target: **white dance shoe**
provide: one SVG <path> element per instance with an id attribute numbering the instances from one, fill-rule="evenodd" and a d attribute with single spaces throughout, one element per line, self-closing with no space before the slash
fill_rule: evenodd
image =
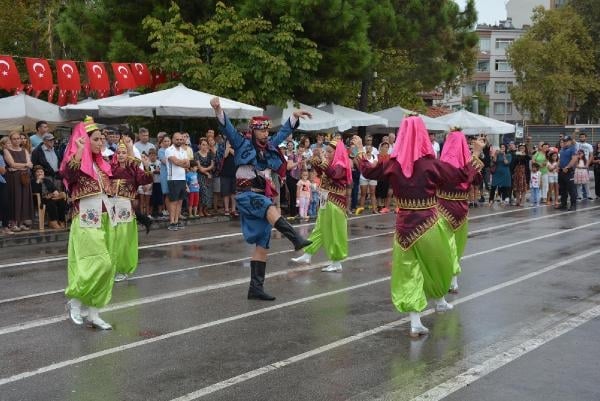
<path id="1" fill-rule="evenodd" d="M 112 326 L 108 323 L 101 319 L 99 315 L 99 310 L 96 308 L 89 308 L 89 315 L 86 320 L 86 325 L 91 328 L 94 328 L 102 330 L 112 330 Z"/>
<path id="2" fill-rule="evenodd" d="M 340 262 L 332 262 L 330 265 L 320 270 L 323 272 L 342 272 L 342 266 Z"/>
<path id="3" fill-rule="evenodd" d="M 83 325 L 84 321 L 83 320 L 81 308 L 82 304 L 78 299 L 72 299 L 67 302 L 66 307 L 68 314 L 69 318 L 74 324 L 79 326 Z"/>
<path id="4" fill-rule="evenodd" d="M 422 325 L 414 326 L 411 325 L 409 336 L 412 338 L 419 338 L 420 336 L 424 336 L 428 334 L 429 334 L 429 329 Z"/>
<path id="5" fill-rule="evenodd" d="M 292 258 L 291 261 L 297 263 L 311 264 L 311 259 L 312 255 L 307 253 L 305 253 L 301 256 L 296 258 Z"/>
<path id="6" fill-rule="evenodd" d="M 442 313 L 453 310 L 453 305 L 449 303 L 443 298 L 436 300 L 435 311 L 439 313 Z"/>

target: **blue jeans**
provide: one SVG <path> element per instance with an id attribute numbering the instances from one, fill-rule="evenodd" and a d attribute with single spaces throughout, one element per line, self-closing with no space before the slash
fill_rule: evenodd
<path id="1" fill-rule="evenodd" d="M 540 204 L 540 200 L 541 194 L 540 188 L 531 188 L 531 203 L 535 205 L 539 205 Z"/>

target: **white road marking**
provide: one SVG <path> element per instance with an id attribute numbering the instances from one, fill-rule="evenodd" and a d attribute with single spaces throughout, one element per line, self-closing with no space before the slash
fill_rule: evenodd
<path id="1" fill-rule="evenodd" d="M 389 280 L 390 275 L 382 278 L 352 286 L 295 300 L 218 320 L 205 323 L 159 336 L 111 348 L 72 359 L 56 363 L 23 373 L 0 379 L 0 386 L 87 361 L 186 334 L 192 333 L 207 328 L 223 324 L 287 307 L 383 282 Z M 322 353 L 346 344 L 368 337 L 390 328 L 396 327 L 407 322 L 409 318 L 404 318 L 342 339 L 295 356 L 223 381 L 204 388 L 177 399 L 177 401 L 192 400 L 263 374 Z M 600 253 L 600 249 L 558 262 L 536 271 L 474 293 L 470 295 L 454 300 L 453 304 L 459 304 L 491 293 L 561 267 L 595 255 Z M 429 308 L 423 315 L 432 314 L 433 310 Z M 378 251 L 371 254 L 379 254 L 383 251 Z"/>
<path id="2" fill-rule="evenodd" d="M 176 269 L 172 269 L 160 272 L 145 274 L 131 277 L 127 280 L 132 281 L 148 278 L 179 273 L 192 270 L 197 270 L 205 268 L 225 265 L 233 263 L 241 262 L 250 260 L 250 257 L 244 257 L 235 259 L 219 262 Z M 514 222 L 497 225 L 469 232 L 468 234 L 472 235 L 531 222 L 560 216 L 563 214 L 552 214 L 544 216 L 521 220 Z M 52 295 L 64 292 L 64 289 L 53 290 L 16 297 L 4 299 L 0 299 L 0 304 L 14 302 L 43 296 Z M 349 242 L 355 241 L 393 234 L 394 230 L 372 235 L 368 235 L 349 239 Z M 292 250 L 286 250 L 282 251 L 274 252 L 267 254 L 270 256 L 296 252 Z M 476 216 L 470 219 L 474 219 L 486 217 L 490 215 L 484 215 L 480 216 Z M 596 206 L 588 209 L 582 209 L 579 211 L 590 210 L 600 207 L 600 206 Z M 507 212 L 499 212 L 498 214 L 509 213 Z"/>
<path id="3" fill-rule="evenodd" d="M 220 390 L 230 387 L 266 373 L 274 371 L 295 363 L 365 338 L 396 327 L 397 327 L 410 321 L 407 317 L 395 321 L 339 340 L 297 355 L 242 374 L 211 385 L 172 400 L 173 401 L 192 401 Z M 488 288 L 454 300 L 453 304 L 457 305 L 480 297 L 526 280 L 558 268 L 595 255 L 600 253 L 600 250 L 595 250 L 557 263 L 520 277 Z M 421 315 L 427 315 L 433 313 L 434 309 L 429 309 Z M 591 309 L 596 313 L 600 313 L 600 306 Z M 428 397 L 422 400 L 430 400 Z M 593 319 L 592 315 L 588 320 Z"/>
<path id="4" fill-rule="evenodd" d="M 542 333 L 469 369 L 465 372 L 431 389 L 417 397 L 413 398 L 412 401 L 438 401 L 465 387 L 522 356 L 563 335 L 600 316 L 600 305 L 589 309 L 574 317 L 569 319 Z"/>
<path id="5" fill-rule="evenodd" d="M 103 309 L 106 311 L 111 311 L 175 298 L 185 296 L 247 283 L 247 279 L 243 278 L 201 287 L 194 287 L 189 289 L 176 291 L 158 295 L 150 296 L 131 301 L 113 304 Z M 462 259 L 466 259 L 486 254 L 543 239 L 566 234 L 578 230 L 600 224 L 600 220 L 599 222 L 590 223 L 573 228 L 559 231 L 533 238 L 504 245 L 464 256 Z M 67 319 L 67 316 L 56 316 L 47 318 L 31 321 L 16 325 L 4 327 L 0 329 L 0 335 L 12 333 L 59 322 Z M 286 275 L 291 272 L 295 272 L 311 270 L 326 266 L 330 263 L 327 261 L 316 264 L 312 264 L 304 267 L 293 268 L 271 273 L 266 275 L 267 278 L 272 277 Z M 391 252 L 392 248 L 387 248 L 382 250 L 350 256 L 345 260 L 349 261 L 385 254 Z"/>
<path id="6" fill-rule="evenodd" d="M 192 239 L 165 242 L 140 246 L 139 249 L 149 249 L 162 247 L 166 246 L 186 244 L 191 243 L 209 241 L 219 239 L 241 236 L 242 232 L 234 232 L 236 233 L 223 234 Z M 67 255 L 57 256 L 57 257 L 38 259 L 33 259 L 17 262 L 8 263 L 4 264 L 0 264 L 0 269 L 21 266 L 25 266 L 67 260 Z M 533 207 L 523 208 L 469 217 L 469 220 L 474 220 L 506 214 L 514 213 L 533 208 Z M 355 220 L 367 218 L 383 216 L 379 214 L 370 214 L 372 215 L 354 216 L 348 219 L 351 220 Z M 294 226 L 297 227 L 308 227 L 316 224 L 313 222 Z M 599 208 L 600 206 L 595 206 L 591 208 L 579 209 L 579 211 L 589 210 Z M 564 212 L 562 213 L 552 214 L 557 216 L 575 212 Z M 394 216 L 394 214 L 390 214 L 390 216 Z"/>

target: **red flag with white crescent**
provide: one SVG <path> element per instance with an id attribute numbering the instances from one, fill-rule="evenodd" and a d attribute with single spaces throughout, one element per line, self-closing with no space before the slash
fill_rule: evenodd
<path id="1" fill-rule="evenodd" d="M 56 60 L 56 67 L 58 86 L 60 89 L 77 91 L 81 89 L 80 75 L 76 65 L 74 61 L 66 60 Z"/>
<path id="2" fill-rule="evenodd" d="M 89 89 L 99 92 L 105 92 L 110 90 L 110 84 L 108 75 L 103 62 L 85 62 L 86 68 L 89 85 Z"/>
<path id="3" fill-rule="evenodd" d="M 152 71 L 152 89 L 154 89 L 159 85 L 164 83 L 167 82 L 167 77 L 165 73 L 160 71 Z"/>
<path id="4" fill-rule="evenodd" d="M 120 93 L 126 89 L 136 89 L 137 85 L 134 77 L 127 63 L 112 63 L 112 68 L 114 73 L 115 79 L 115 87 Z"/>
<path id="5" fill-rule="evenodd" d="M 0 55 L 0 89 L 11 90 L 20 88 L 22 85 L 19 73 L 17 69 L 14 61 L 11 56 Z"/>
<path id="6" fill-rule="evenodd" d="M 36 92 L 43 91 L 51 90 L 53 86 L 53 80 L 52 71 L 46 59 L 34 58 L 25 58 L 26 65 L 29 73 L 30 80 L 32 87 Z"/>
<path id="7" fill-rule="evenodd" d="M 58 106 L 64 106 L 66 105 L 68 101 L 67 90 L 63 89 L 59 89 L 57 103 Z"/>
<path id="8" fill-rule="evenodd" d="M 146 64 L 140 63 L 131 63 L 131 70 L 134 76 L 135 81 L 137 86 L 150 87 L 152 84 L 152 77 L 149 70 Z"/>

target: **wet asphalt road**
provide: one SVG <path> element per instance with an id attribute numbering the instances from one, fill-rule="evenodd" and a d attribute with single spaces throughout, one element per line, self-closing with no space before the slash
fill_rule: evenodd
<path id="1" fill-rule="evenodd" d="M 190 226 L 179 233 L 156 229 L 148 236 L 140 235 L 140 266 L 132 280 L 115 284 L 112 302 L 102 316 L 115 326 L 113 331 L 101 332 L 73 326 L 65 317 L 63 289 L 66 281 L 65 242 L 1 248 L 0 270 L 0 400 L 413 400 L 599 400 L 600 331 L 600 201 L 580 203 L 578 212 L 560 212 L 547 208 L 473 209 L 470 218 L 470 234 L 458 294 L 446 297 L 456 308 L 447 314 L 427 313 L 422 322 L 432 330 L 429 336 L 418 340 L 409 339 L 406 315 L 398 314 L 391 305 L 389 292 L 390 252 L 395 215 L 368 215 L 350 220 L 350 255 L 340 275 L 319 272 L 327 260 L 321 252 L 309 266 L 291 264 L 288 259 L 297 255 L 286 240 L 275 234 L 270 252 L 266 289 L 278 298 L 272 303 L 245 300 L 248 278 L 247 256 L 251 249 L 242 240 L 237 222 Z M 307 235 L 313 225 L 299 226 Z"/>

